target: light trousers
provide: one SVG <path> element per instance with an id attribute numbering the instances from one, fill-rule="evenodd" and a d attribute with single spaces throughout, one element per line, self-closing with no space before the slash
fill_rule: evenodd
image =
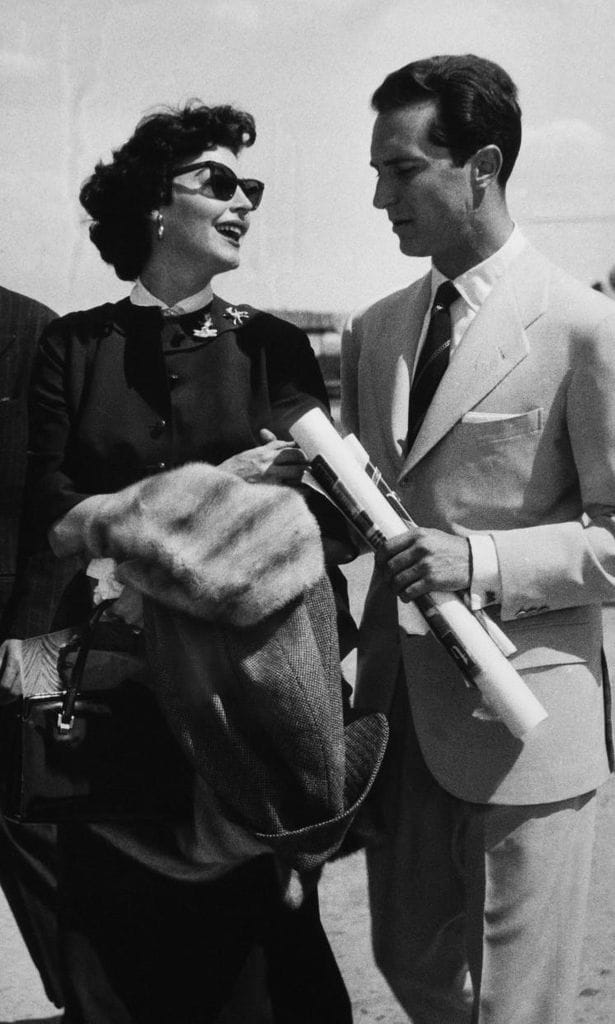
<path id="1" fill-rule="evenodd" d="M 377 962 L 395 994 L 415 1024 L 572 1024 L 577 993 L 595 827 L 595 791 L 553 804 L 516 806 L 474 804 L 454 798 L 440 787 L 426 768 L 411 730 L 393 737 L 390 761 L 380 784 L 389 838 L 367 853 L 374 950 Z"/>

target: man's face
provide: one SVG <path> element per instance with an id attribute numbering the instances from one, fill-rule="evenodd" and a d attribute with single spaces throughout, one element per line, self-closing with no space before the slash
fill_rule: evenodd
<path id="1" fill-rule="evenodd" d="M 429 141 L 429 129 L 436 115 L 436 102 L 429 100 L 377 115 L 372 138 L 371 163 L 378 175 L 373 203 L 376 207 L 386 211 L 405 255 L 417 257 L 431 256 L 439 269 L 451 276 L 456 267 L 464 263 L 464 255 L 469 245 L 473 219 L 473 200 L 470 160 L 462 167 L 455 166 L 450 151 Z"/>

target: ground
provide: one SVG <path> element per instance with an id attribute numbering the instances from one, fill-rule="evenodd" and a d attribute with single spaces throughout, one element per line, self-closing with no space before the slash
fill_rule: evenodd
<path id="1" fill-rule="evenodd" d="M 355 1024 L 408 1024 L 408 1019 L 397 1003 L 374 965 L 371 957 L 364 860 L 363 855 L 359 854 L 327 866 L 321 886 L 321 902 L 325 924 L 352 998 Z M 600 793 L 599 833 L 593 872 L 585 949 L 575 1024 L 613 1024 L 615 1013 L 615 860 L 613 853 L 615 834 L 615 780 L 611 780 Z M 43 1024 L 54 1019 L 54 1009 L 47 1001 L 4 900 L 0 895 L 0 1023 L 34 1021 Z M 605 629 L 608 659 L 615 679 L 615 608 L 605 610 Z M 365 583 L 366 567 L 360 563 L 350 569 L 351 596 L 355 609 L 360 603 Z"/>

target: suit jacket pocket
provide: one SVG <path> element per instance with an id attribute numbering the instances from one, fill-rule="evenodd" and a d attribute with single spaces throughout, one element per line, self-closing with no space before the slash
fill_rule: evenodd
<path id="1" fill-rule="evenodd" d="M 542 478 L 535 480 L 534 468 L 543 438 L 543 409 L 537 408 L 511 418 L 482 421 L 459 421 L 425 464 L 425 478 L 433 505 L 421 519 L 420 502 L 415 513 L 417 520 L 436 526 L 454 523 L 473 530 L 512 529 L 540 519 L 545 501 Z M 546 503 L 552 503 L 549 494 Z"/>
<path id="2" fill-rule="evenodd" d="M 482 419 L 479 411 L 474 410 L 463 417 L 458 428 L 463 439 L 481 447 L 504 443 L 515 438 L 522 438 L 529 435 L 541 433 L 543 425 L 543 409 L 539 407 L 534 409 L 516 414 L 502 413 L 500 418 L 497 414 L 489 414 L 489 418 Z"/>
<path id="3" fill-rule="evenodd" d="M 510 660 L 514 667 L 519 671 L 556 665 L 583 663 L 594 660 L 600 650 L 602 635 L 600 610 L 592 605 L 585 608 L 573 608 L 537 616 L 530 620 L 507 622 L 502 625 L 506 633 L 517 647 L 517 651 Z"/>

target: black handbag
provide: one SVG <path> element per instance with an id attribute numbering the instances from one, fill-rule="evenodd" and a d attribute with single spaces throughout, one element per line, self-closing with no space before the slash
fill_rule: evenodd
<path id="1" fill-rule="evenodd" d="M 194 774 L 168 726 L 147 682 L 143 635 L 118 620 L 103 621 L 108 602 L 100 604 L 89 621 L 59 651 L 58 672 L 64 688 L 61 692 L 27 697 L 4 709 L 0 741 L 4 760 L 3 783 L 3 811 L 7 818 L 21 822 L 181 820 L 191 813 Z M 88 675 L 103 686 L 89 689 Z M 131 666 L 141 664 L 142 671 L 133 671 Z"/>

